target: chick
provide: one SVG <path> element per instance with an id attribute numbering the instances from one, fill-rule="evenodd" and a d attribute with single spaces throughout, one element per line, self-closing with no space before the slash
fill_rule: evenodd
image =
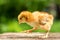
<path id="1" fill-rule="evenodd" d="M 50 30 L 53 23 L 53 18 L 54 20 L 53 15 L 46 13 L 48 12 L 43 12 L 35 11 L 32 13 L 28 11 L 24 11 L 22 12 L 18 15 L 18 19 L 20 25 L 20 23 L 24 23 L 24 22 L 32 26 L 34 28 L 24 31 L 27 32 L 32 32 L 32 30 L 35 30 L 40 28 L 41 29 L 46 30 L 46 35 L 42 38 L 47 38 Z"/>

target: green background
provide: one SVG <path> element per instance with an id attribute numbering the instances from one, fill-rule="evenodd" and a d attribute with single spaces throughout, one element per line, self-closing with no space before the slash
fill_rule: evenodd
<path id="1" fill-rule="evenodd" d="M 30 11 L 33 12 L 33 11 L 45 11 L 51 13 L 52 15 L 54 15 L 54 22 L 51 28 L 50 32 L 60 32 L 60 16 L 57 15 L 58 14 L 58 11 L 57 11 L 58 9 L 55 9 L 55 8 L 58 8 L 54 6 L 55 8 L 50 9 L 50 6 L 52 6 L 51 3 L 57 5 L 60 7 L 60 1 L 59 0 L 0 0 L 0 33 L 5 33 L 5 32 L 21 32 L 25 30 L 27 30 L 33 28 L 29 25 L 25 23 L 24 24 L 18 24 L 18 21 L 17 18 L 20 12 L 23 11 L 27 10 L 27 11 Z M 33 32 L 41 32 L 45 30 L 39 30 L 39 29 L 38 30 L 35 30 Z M 53 10 L 53 11 L 50 10 Z M 53 9 L 54 9 L 54 10 Z M 52 12 L 52 13 L 51 12 Z"/>

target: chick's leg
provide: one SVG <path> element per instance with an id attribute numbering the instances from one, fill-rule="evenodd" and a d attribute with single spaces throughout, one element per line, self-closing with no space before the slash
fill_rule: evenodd
<path id="1" fill-rule="evenodd" d="M 47 32 L 46 30 L 45 38 L 47 38 L 49 34 L 51 27 L 49 25 Z"/>
<path id="2" fill-rule="evenodd" d="M 49 30 L 48 30 L 45 35 L 45 38 L 47 38 L 49 34 Z"/>
<path id="3" fill-rule="evenodd" d="M 49 34 L 50 28 L 50 26 L 47 31 L 46 29 L 46 33 L 43 37 L 43 38 L 47 38 Z"/>
<path id="4" fill-rule="evenodd" d="M 33 27 L 32 29 L 24 31 L 27 33 L 31 33 L 32 31 L 37 29 L 37 27 Z"/>
<path id="5" fill-rule="evenodd" d="M 51 27 L 48 27 L 43 29 L 47 31 L 46 32 L 42 37 L 43 38 L 47 38 L 49 34 L 50 28 Z"/>

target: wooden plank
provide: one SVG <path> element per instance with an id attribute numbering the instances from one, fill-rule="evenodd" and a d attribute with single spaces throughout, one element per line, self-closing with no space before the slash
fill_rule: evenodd
<path id="1" fill-rule="evenodd" d="M 39 38 L 39 36 L 44 36 L 44 33 L 2 33 L 4 34 L 0 34 L 0 39 L 5 40 L 60 40 L 60 33 L 50 33 L 48 38 Z"/>

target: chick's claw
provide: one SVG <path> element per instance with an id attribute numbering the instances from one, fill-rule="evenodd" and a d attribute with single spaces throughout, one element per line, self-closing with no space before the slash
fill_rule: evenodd
<path id="1" fill-rule="evenodd" d="M 29 30 L 25 30 L 25 31 L 22 32 L 24 33 L 31 33 L 33 31 Z"/>
<path id="2" fill-rule="evenodd" d="M 26 33 L 31 33 L 32 31 L 31 30 L 27 30 Z"/>

